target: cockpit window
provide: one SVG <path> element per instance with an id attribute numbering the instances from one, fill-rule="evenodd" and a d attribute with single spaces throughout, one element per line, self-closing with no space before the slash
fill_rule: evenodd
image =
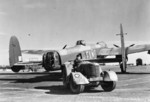
<path id="1" fill-rule="evenodd" d="M 80 40 L 76 42 L 76 45 L 84 45 L 85 47 L 86 43 L 85 40 Z"/>

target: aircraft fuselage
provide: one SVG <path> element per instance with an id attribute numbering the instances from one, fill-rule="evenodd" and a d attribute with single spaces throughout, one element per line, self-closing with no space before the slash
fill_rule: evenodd
<path id="1" fill-rule="evenodd" d="M 57 70 L 61 69 L 62 64 L 63 64 L 68 61 L 72 61 L 75 60 L 76 56 L 80 53 L 81 54 L 81 58 L 84 60 L 95 59 L 97 58 L 97 54 L 101 48 L 107 47 L 106 46 L 106 45 L 101 43 L 97 44 L 89 45 L 76 45 L 76 46 L 64 49 L 61 50 L 48 52 L 43 55 L 43 62 L 42 64 L 44 68 L 48 71 L 53 70 Z"/>

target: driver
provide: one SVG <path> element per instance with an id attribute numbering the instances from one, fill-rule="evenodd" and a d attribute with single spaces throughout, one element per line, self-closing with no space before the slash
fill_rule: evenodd
<path id="1" fill-rule="evenodd" d="M 81 53 L 80 55 L 79 53 L 76 57 L 75 61 L 74 59 L 74 63 L 73 67 L 76 68 L 77 68 L 82 61 Z"/>

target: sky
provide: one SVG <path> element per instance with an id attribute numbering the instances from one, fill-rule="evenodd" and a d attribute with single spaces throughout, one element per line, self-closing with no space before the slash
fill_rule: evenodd
<path id="1" fill-rule="evenodd" d="M 12 35 L 17 36 L 20 42 L 21 49 L 61 49 L 66 43 L 69 46 L 73 46 L 77 40 L 83 39 L 87 42 L 96 42 L 103 41 L 107 43 L 112 47 L 112 44 L 120 41 L 120 37 L 115 35 L 120 33 L 120 23 L 123 23 L 124 32 L 129 34 L 125 35 L 126 47 L 131 43 L 150 43 L 150 1 L 148 0 L 0 0 L 0 65 L 8 64 L 8 52 L 9 40 Z"/>

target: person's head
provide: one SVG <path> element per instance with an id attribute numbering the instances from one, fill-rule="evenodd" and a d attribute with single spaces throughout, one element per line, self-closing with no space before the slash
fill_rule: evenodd
<path id="1" fill-rule="evenodd" d="M 76 59 L 81 59 L 81 54 L 78 54 L 76 57 Z"/>

